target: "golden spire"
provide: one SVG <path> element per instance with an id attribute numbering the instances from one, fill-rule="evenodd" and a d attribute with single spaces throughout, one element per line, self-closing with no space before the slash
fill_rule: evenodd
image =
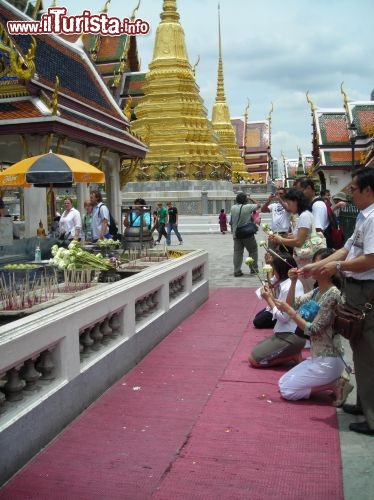
<path id="1" fill-rule="evenodd" d="M 161 176 L 160 168 L 168 164 L 168 169 L 162 171 L 163 179 L 175 179 L 181 164 L 185 165 L 186 179 L 196 179 L 200 169 L 205 177 L 211 176 L 207 165 L 222 166 L 220 176 L 227 162 L 220 150 L 217 138 L 207 117 L 207 112 L 195 81 L 192 67 L 188 59 L 184 32 L 180 23 L 175 0 L 164 0 L 160 23 L 157 27 L 152 58 L 143 88 L 144 94 L 139 100 L 136 109 L 137 120 L 131 122 L 131 131 L 144 139 L 146 136 L 150 147 L 144 162 L 149 166 L 147 173 L 152 181 Z"/>
<path id="2" fill-rule="evenodd" d="M 180 16 L 177 10 L 177 7 L 176 0 L 164 0 L 163 5 L 163 11 L 160 15 L 161 21 L 161 23 L 170 23 L 170 22 L 174 23 L 179 23 Z"/>
<path id="3" fill-rule="evenodd" d="M 212 112 L 212 122 L 213 128 L 217 135 L 221 147 L 228 161 L 231 165 L 232 174 L 239 173 L 243 174 L 244 166 L 244 162 L 237 144 L 234 129 L 231 123 L 229 109 L 226 101 L 224 87 L 224 79 L 222 55 L 221 30 L 220 19 L 220 6 L 218 3 L 218 45 L 219 49 L 218 66 L 217 89 L 216 97 Z"/>
<path id="4" fill-rule="evenodd" d="M 219 51 L 218 72 L 217 87 L 216 102 L 225 102 L 224 83 L 223 69 L 222 54 L 221 33 L 220 12 L 220 4 L 218 4 L 218 29 L 219 47 Z"/>

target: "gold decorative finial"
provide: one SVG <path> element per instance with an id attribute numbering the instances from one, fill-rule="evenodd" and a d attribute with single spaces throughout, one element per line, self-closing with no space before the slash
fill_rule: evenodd
<path id="1" fill-rule="evenodd" d="M 37 0 L 35 4 L 33 12 L 31 16 L 33 19 L 37 19 L 38 14 L 41 8 L 41 0 Z"/>
<path id="2" fill-rule="evenodd" d="M 247 104 L 245 108 L 244 113 L 245 121 L 247 121 L 248 116 L 248 112 L 250 105 L 250 101 L 248 97 L 247 100 Z"/>
<path id="3" fill-rule="evenodd" d="M 126 64 L 129 58 L 128 57 L 130 46 L 130 41 L 131 37 L 127 35 L 123 50 L 120 60 L 120 64 L 118 70 L 122 76 L 124 72 L 126 67 Z M 134 22 L 136 17 L 137 12 L 140 6 L 141 1 L 139 0 L 137 5 L 134 9 L 131 15 L 131 21 Z"/>
<path id="4" fill-rule="evenodd" d="M 58 106 L 58 98 L 59 86 L 60 80 L 59 82 L 59 78 L 56 74 L 54 90 L 50 100 L 50 108 L 52 112 L 52 115 L 56 115 L 57 114 Z"/>
<path id="5" fill-rule="evenodd" d="M 31 42 L 28 50 L 24 58 L 16 48 L 9 36 L 7 31 L 2 23 L 0 23 L 0 43 L 1 51 L 7 56 L 8 61 L 3 57 L 0 62 L 0 78 L 8 74 L 25 80 L 29 80 L 34 76 L 36 69 L 35 65 L 36 39 L 31 35 Z"/>
<path id="6" fill-rule="evenodd" d="M 133 22 L 135 20 L 137 12 L 140 6 L 141 0 L 139 0 L 137 5 L 133 11 L 131 15 L 131 21 Z"/>
<path id="7" fill-rule="evenodd" d="M 198 65 L 200 61 L 200 55 L 198 55 L 198 57 L 197 61 L 193 66 L 193 73 L 195 77 L 196 74 L 196 68 Z"/>
<path id="8" fill-rule="evenodd" d="M 343 97 L 344 106 L 348 119 L 350 115 L 349 114 L 348 100 L 347 95 L 343 88 L 343 83 L 345 82 L 341 82 L 341 88 L 340 86 L 341 93 L 343 96 Z"/>
<path id="9" fill-rule="evenodd" d="M 129 119 L 127 120 L 131 120 L 131 116 L 132 112 L 131 107 L 133 101 L 133 97 L 130 95 L 129 95 L 123 110 L 124 115 Z"/>
<path id="10" fill-rule="evenodd" d="M 313 114 L 315 110 L 315 106 L 311 99 L 310 100 L 309 93 L 309 89 L 306 93 L 306 98 L 308 103 L 310 104 L 311 111 Z"/>
<path id="11" fill-rule="evenodd" d="M 269 113 L 268 118 L 267 118 L 270 123 L 272 118 L 272 114 L 274 110 L 274 106 L 272 102 L 271 103 L 271 107 Z"/>
<path id="12" fill-rule="evenodd" d="M 107 0 L 102 11 L 102 13 L 106 13 L 108 12 L 108 8 L 111 1 L 112 0 Z"/>

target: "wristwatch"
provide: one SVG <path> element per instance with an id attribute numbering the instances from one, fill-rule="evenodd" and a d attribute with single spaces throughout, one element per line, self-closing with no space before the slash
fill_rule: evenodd
<path id="1" fill-rule="evenodd" d="M 340 261 L 337 261 L 336 264 L 336 268 L 338 271 L 342 271 L 342 264 L 344 264 Z"/>

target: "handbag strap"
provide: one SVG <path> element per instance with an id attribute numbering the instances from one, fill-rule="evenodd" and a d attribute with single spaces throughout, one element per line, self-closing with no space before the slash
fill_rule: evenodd
<path id="1" fill-rule="evenodd" d="M 243 206 L 243 204 L 241 204 L 240 208 L 237 222 L 237 226 L 239 225 L 240 217 Z"/>

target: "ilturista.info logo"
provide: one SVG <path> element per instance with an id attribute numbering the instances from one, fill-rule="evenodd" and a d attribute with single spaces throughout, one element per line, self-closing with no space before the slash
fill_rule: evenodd
<path id="1" fill-rule="evenodd" d="M 148 34 L 150 30 L 149 23 L 140 19 L 131 20 L 127 18 L 108 17 L 107 13 L 92 14 L 89 10 L 84 10 L 81 15 L 73 16 L 66 15 L 68 10 L 64 7 L 50 7 L 47 12 L 42 15 L 40 20 L 36 21 L 7 21 L 7 27 L 9 34 L 14 34 L 18 35 L 25 34 L 32 34 L 36 35 L 43 34 L 79 34 L 83 33 L 92 34 L 99 34 L 113 36 L 118 36 L 124 34 L 131 36 Z"/>

